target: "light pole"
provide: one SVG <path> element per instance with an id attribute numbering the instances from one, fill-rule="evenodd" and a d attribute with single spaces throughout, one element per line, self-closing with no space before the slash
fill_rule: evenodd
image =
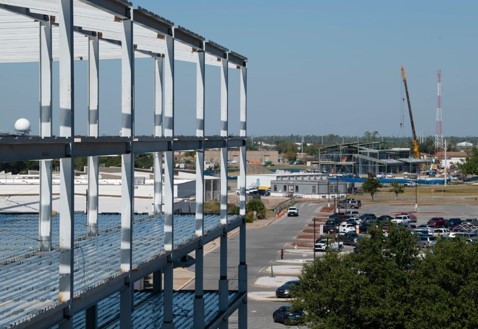
<path id="1" fill-rule="evenodd" d="M 416 179 L 415 182 L 415 211 L 418 212 L 418 184 Z"/>
<path id="2" fill-rule="evenodd" d="M 314 262 L 316 258 L 315 242 L 316 240 L 316 219 L 314 216 L 313 221 L 313 227 L 314 231 L 313 236 L 313 252 Z"/>
<path id="3" fill-rule="evenodd" d="M 326 207 L 330 208 L 330 184 L 329 177 L 327 177 L 327 196 L 328 206 Z"/>

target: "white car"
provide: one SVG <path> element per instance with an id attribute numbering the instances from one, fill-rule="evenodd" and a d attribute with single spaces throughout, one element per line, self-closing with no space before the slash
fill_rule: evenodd
<path id="1" fill-rule="evenodd" d="M 432 230 L 431 234 L 437 237 L 449 237 L 450 235 L 450 230 L 446 228 L 436 228 Z"/>
<path id="2" fill-rule="evenodd" d="M 339 234 L 344 234 L 348 232 L 355 232 L 356 230 L 356 225 L 350 223 L 344 222 L 342 222 L 339 226 Z"/>
<path id="3" fill-rule="evenodd" d="M 399 225 L 408 225 L 410 222 L 410 217 L 407 215 L 398 215 L 391 219 L 391 222 L 396 224 Z"/>

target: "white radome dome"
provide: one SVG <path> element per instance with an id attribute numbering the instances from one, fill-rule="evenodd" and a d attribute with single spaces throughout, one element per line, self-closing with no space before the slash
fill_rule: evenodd
<path id="1" fill-rule="evenodd" d="M 14 127 L 17 132 L 23 133 L 27 133 L 30 131 L 31 127 L 30 121 L 24 118 L 19 118 L 15 123 Z"/>

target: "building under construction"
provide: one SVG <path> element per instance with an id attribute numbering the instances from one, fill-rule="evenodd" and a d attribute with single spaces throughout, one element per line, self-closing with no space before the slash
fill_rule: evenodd
<path id="1" fill-rule="evenodd" d="M 0 216 L 0 328 L 227 328 L 230 315 L 237 314 L 239 328 L 247 328 L 247 278 L 245 236 L 245 191 L 247 92 L 247 73 L 245 57 L 174 24 L 161 16 L 122 0 L 0 0 L 0 64 L 38 63 L 39 107 L 30 109 L 39 116 L 39 136 L 5 136 L 0 138 L 0 162 L 38 160 L 40 164 L 39 214 Z M 175 64 L 179 61 L 193 63 L 196 69 L 190 78 L 196 83 L 195 110 L 190 115 L 196 119 L 195 137 L 177 136 L 175 129 Z M 175 151 L 196 151 L 196 198 L 194 214 L 177 216 L 173 210 Z M 119 215 L 100 214 L 98 158 L 121 154 L 121 200 L 117 206 Z M 151 61 L 148 77 L 154 77 L 154 100 L 149 112 L 152 119 L 148 131 L 135 126 L 135 79 L 141 78 L 135 73 L 135 61 L 139 58 Z M 135 185 L 134 158 L 139 153 L 154 153 L 154 181 L 151 201 L 153 208 L 152 214 L 134 214 Z M 204 150 L 219 147 L 221 156 L 220 214 L 204 215 Z M 240 217 L 227 214 L 227 157 L 229 148 L 240 149 Z M 87 214 L 74 212 L 75 189 L 74 160 L 78 157 L 88 157 L 88 199 Z M 99 121 L 102 96 L 115 99 L 119 105 L 116 115 L 121 118 L 120 136 L 106 136 Z M 205 116 L 206 66 L 215 66 L 219 82 L 220 118 Z M 204 248 L 215 239 L 220 240 L 216 290 L 204 290 Z M 75 115 L 75 71 L 87 70 L 87 122 L 77 123 Z M 174 269 L 188 261 L 188 255 L 195 258 L 195 290 L 173 290 Z M 229 128 L 229 71 L 238 79 L 239 132 L 230 133 Z M 240 233 L 239 258 L 233 284 L 229 278 L 227 233 L 237 228 Z M 111 83 L 107 74 L 100 74 L 104 60 L 116 60 L 120 68 L 120 90 L 106 96 L 100 87 Z M 52 210 L 52 159 L 59 159 L 60 172 L 60 208 Z M 205 121 L 219 120 L 220 136 L 205 136 Z M 78 124 L 87 125 L 87 133 L 84 137 L 77 133 Z M 53 108 L 59 108 L 58 126 L 53 126 Z M 152 278 L 150 290 L 143 290 L 144 278 Z M 84 60 L 87 66 L 75 66 L 75 60 Z M 9 75 L 3 75 L 4 83 L 8 83 Z M 58 96 L 56 105 L 52 95 Z M 52 136 L 57 129 L 60 135 Z"/>
<path id="2" fill-rule="evenodd" d="M 316 160 L 310 161 L 310 165 L 320 172 L 332 174 L 339 174 L 365 176 L 369 173 L 377 174 L 384 173 L 399 173 L 403 172 L 414 173 L 419 173 L 422 165 L 429 162 L 427 160 L 411 157 L 409 148 L 383 148 L 383 142 L 370 142 L 364 143 L 359 142 L 355 143 L 347 143 L 322 147 Z"/>

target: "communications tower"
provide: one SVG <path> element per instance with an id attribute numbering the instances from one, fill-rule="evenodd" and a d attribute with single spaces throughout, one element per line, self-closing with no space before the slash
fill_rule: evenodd
<path id="1" fill-rule="evenodd" d="M 437 157 L 438 153 L 439 152 L 443 150 L 444 150 L 444 142 L 442 128 L 442 119 L 441 96 L 441 70 L 437 70 L 437 102 L 436 117 L 436 121 L 435 146 L 435 157 Z"/>

